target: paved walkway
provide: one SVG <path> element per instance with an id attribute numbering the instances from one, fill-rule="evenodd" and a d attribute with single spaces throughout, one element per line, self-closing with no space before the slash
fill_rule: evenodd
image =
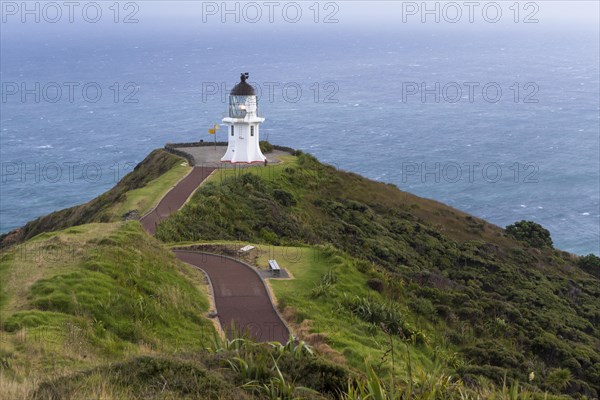
<path id="1" fill-rule="evenodd" d="M 249 336 L 258 341 L 278 341 L 284 343 L 289 339 L 289 333 L 287 328 L 273 308 L 269 295 L 263 281 L 253 268 L 229 257 L 193 251 L 175 250 L 176 257 L 189 264 L 197 266 L 206 272 L 211 281 L 216 306 L 220 323 L 228 337 L 232 337 L 236 331 Z"/>
<path id="2" fill-rule="evenodd" d="M 284 343 L 288 340 L 289 332 L 286 326 L 275 310 L 264 282 L 257 271 L 245 264 L 231 258 L 197 251 L 173 250 L 179 259 L 203 270 L 209 277 L 212 287 L 219 320 L 228 337 L 232 338 L 237 333 L 245 334 L 257 341 L 278 341 Z M 160 201 L 155 210 L 145 215 L 140 221 L 145 229 L 151 234 L 155 233 L 158 222 L 180 209 L 200 184 L 215 168 L 195 167 L 190 173 L 167 193 Z"/>
<path id="3" fill-rule="evenodd" d="M 150 234 L 154 235 L 156 231 L 156 227 L 160 221 L 164 219 L 174 212 L 178 210 L 184 205 L 187 200 L 204 180 L 214 171 L 214 168 L 200 167 L 194 167 L 190 173 L 185 177 L 162 198 L 157 206 L 151 211 L 140 219 L 143 226 Z"/>

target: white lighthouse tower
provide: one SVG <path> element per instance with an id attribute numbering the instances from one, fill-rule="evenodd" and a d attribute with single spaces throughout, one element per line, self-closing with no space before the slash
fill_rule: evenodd
<path id="1" fill-rule="evenodd" d="M 228 145 L 226 153 L 221 159 L 222 162 L 242 163 L 264 162 L 266 158 L 261 152 L 259 144 L 259 125 L 266 119 L 258 117 L 258 111 L 255 88 L 246 82 L 249 77 L 249 73 L 242 73 L 240 82 L 231 90 L 229 99 L 228 116 L 221 121 L 228 126 Z"/>

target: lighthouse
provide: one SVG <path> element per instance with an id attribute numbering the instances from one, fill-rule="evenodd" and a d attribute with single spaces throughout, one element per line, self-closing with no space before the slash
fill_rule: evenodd
<path id="1" fill-rule="evenodd" d="M 228 126 L 227 137 L 228 135 L 228 145 L 225 155 L 221 158 L 221 162 L 242 163 L 264 162 L 266 158 L 261 152 L 259 142 L 259 126 L 265 119 L 258 116 L 258 109 L 256 96 L 256 92 L 253 86 L 246 82 L 249 77 L 249 73 L 241 73 L 240 82 L 230 91 L 228 110 L 228 116 L 221 121 Z"/>

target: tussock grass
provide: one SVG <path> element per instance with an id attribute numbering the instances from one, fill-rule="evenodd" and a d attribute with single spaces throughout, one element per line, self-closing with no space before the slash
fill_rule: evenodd
<path id="1" fill-rule="evenodd" d="M 0 280 L 10 284 L 2 287 L 4 301 L 0 310 L 0 337 L 2 341 L 2 352 L 0 356 L 0 369 L 3 373 L 3 384 L 12 387 L 20 382 L 74 370 L 140 354 L 168 354 L 202 348 L 215 329 L 204 315 L 209 310 L 203 273 L 178 261 L 172 254 L 144 232 L 138 222 L 84 225 L 78 228 L 40 235 L 31 241 L 15 247 L 4 255 L 0 272 Z M 20 257 L 21 247 L 35 244 L 42 249 L 57 245 L 64 249 L 68 246 L 75 248 L 74 252 L 53 253 L 50 260 L 43 251 L 35 257 Z"/>

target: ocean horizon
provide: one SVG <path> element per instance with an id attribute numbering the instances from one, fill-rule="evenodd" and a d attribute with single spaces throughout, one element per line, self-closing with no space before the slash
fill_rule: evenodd
<path id="1" fill-rule="evenodd" d="M 328 27 L 287 29 L 281 25 L 269 27 L 271 34 L 253 36 L 243 28 L 229 32 L 241 38 L 235 47 L 223 29 L 213 31 L 192 25 L 160 27 L 136 26 L 106 34 L 92 29 L 76 35 L 76 28 L 56 29 L 40 26 L 9 39 L 10 25 L 3 25 L 1 75 L 2 82 L 1 149 L 2 170 L 1 233 L 5 233 L 49 212 L 87 202 L 110 188 L 150 152 L 168 142 L 211 141 L 207 129 L 220 121 L 226 108 L 226 96 L 242 72 L 250 72 L 250 81 L 260 89 L 259 106 L 266 120 L 261 129 L 261 139 L 313 153 L 319 160 L 379 181 L 395 184 L 399 189 L 436 200 L 503 227 L 519 220 L 534 220 L 550 231 L 556 248 L 579 254 L 600 253 L 599 37 L 586 29 L 540 26 L 527 31 L 497 30 L 474 34 L 470 29 L 444 30 L 372 28 L 359 30 L 340 23 L 335 30 Z M 221 130 L 217 139 L 226 140 Z"/>

